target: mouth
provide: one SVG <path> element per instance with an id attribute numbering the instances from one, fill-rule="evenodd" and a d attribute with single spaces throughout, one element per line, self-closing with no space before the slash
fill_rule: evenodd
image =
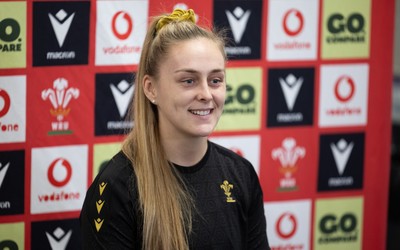
<path id="1" fill-rule="evenodd" d="M 211 114 L 213 111 L 213 109 L 207 109 L 205 110 L 189 110 L 189 112 L 195 115 L 201 116 L 205 116 Z"/>

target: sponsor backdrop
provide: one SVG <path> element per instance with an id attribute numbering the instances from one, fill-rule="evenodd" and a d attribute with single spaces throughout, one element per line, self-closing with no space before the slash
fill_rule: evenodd
<path id="1" fill-rule="evenodd" d="M 170 12 L 175 8 L 193 8 L 197 15 L 196 20 L 200 25 L 226 27 L 231 42 L 225 47 L 230 59 L 227 70 L 227 96 L 225 110 L 216 131 L 210 138 L 247 158 L 255 167 L 263 187 L 268 235 L 272 249 L 385 249 L 389 166 L 391 84 L 394 1 L 364 0 L 251 0 L 203 0 L 166 1 L 144 0 L 104 1 L 28 1 L 0 1 L 0 249 L 78 249 L 81 241 L 79 230 L 79 213 L 87 188 L 99 170 L 119 149 L 123 134 L 135 125 L 126 119 L 133 92 L 135 75 L 149 16 L 164 12 Z"/>

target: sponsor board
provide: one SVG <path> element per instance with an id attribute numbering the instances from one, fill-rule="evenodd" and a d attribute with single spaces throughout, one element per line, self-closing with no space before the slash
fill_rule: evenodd
<path id="1" fill-rule="evenodd" d="M 312 129 L 298 129 L 290 132 L 283 130 L 277 130 L 267 135 L 262 141 L 261 153 L 264 157 L 261 158 L 261 177 L 260 181 L 264 191 L 265 196 L 271 199 L 280 199 L 283 197 L 294 199 L 303 197 L 314 194 L 316 189 L 316 182 L 309 180 L 316 180 L 317 162 L 317 156 L 315 153 L 318 147 L 318 139 L 312 139 L 315 135 Z"/>
<path id="2" fill-rule="evenodd" d="M 33 2 L 33 30 L 32 34 L 33 42 L 33 66 L 77 65 L 88 64 L 89 42 L 89 31 L 90 1 L 59 1 L 57 2 Z"/>
<path id="3" fill-rule="evenodd" d="M 261 106 L 262 72 L 261 68 L 253 67 L 247 68 L 226 68 L 227 86 L 226 99 L 223 113 L 219 122 L 216 128 L 217 131 L 252 130 L 260 129 L 261 124 Z"/>
<path id="4" fill-rule="evenodd" d="M 312 125 L 314 116 L 314 68 L 273 68 L 268 70 L 268 76 L 267 119 L 267 127 L 299 126 L 306 125 Z"/>
<path id="5" fill-rule="evenodd" d="M 64 144 L 74 144 L 82 142 L 82 138 L 86 138 L 89 135 L 93 134 L 93 120 L 94 81 L 94 77 L 89 74 L 82 74 L 80 68 L 76 67 L 69 67 L 68 71 L 62 71 L 54 67 L 45 69 L 42 67 L 28 75 L 27 82 L 31 83 L 29 87 L 27 102 L 27 119 L 32 125 L 27 129 L 35 129 L 30 133 L 32 145 L 38 147 L 55 144 L 53 143 L 62 138 Z M 55 137 L 60 138 L 55 141 Z"/>
<path id="6" fill-rule="evenodd" d="M 313 249 L 318 250 L 330 250 L 343 249 L 362 250 L 363 220 L 363 204 L 364 202 L 362 197 L 348 197 L 344 198 L 338 197 L 339 198 L 320 199 L 316 200 L 315 204 L 314 223 L 314 232 Z"/>
<path id="7" fill-rule="evenodd" d="M 133 83 L 135 75 L 131 73 L 114 73 L 110 74 L 103 73 L 99 74 L 96 74 L 95 113 L 95 136 L 104 135 L 123 134 L 130 130 L 133 126 L 133 121 L 127 119 L 132 103 L 132 99 L 135 87 Z"/>
<path id="8" fill-rule="evenodd" d="M 312 60 L 315 60 L 317 56 L 318 19 L 319 9 L 319 1 L 315 0 L 300 1 L 290 0 L 286 1 L 274 0 L 269 1 L 267 20 L 267 60 L 274 61 Z"/>
<path id="9" fill-rule="evenodd" d="M 31 213 L 34 214 L 57 212 L 76 211 L 80 210 L 86 193 L 87 185 L 88 159 L 88 145 L 75 145 L 71 146 L 62 146 L 54 147 L 32 148 L 31 179 Z"/>
<path id="10" fill-rule="evenodd" d="M 0 6 L 0 69 L 15 68 L 26 68 L 26 60 L 27 32 L 27 23 L 26 19 L 27 11 L 27 2 L 13 2 L 9 1 L 7 2 L 1 1 Z"/>
<path id="11" fill-rule="evenodd" d="M 321 47 L 321 58 L 326 59 L 355 58 L 369 58 L 370 46 L 371 26 L 370 22 L 371 18 L 371 0 L 355 0 L 350 2 L 345 0 L 339 0 L 335 1 L 324 1 L 322 12 L 322 24 Z"/>
<path id="12" fill-rule="evenodd" d="M 214 11 L 214 24 L 218 27 L 227 27 L 229 40 L 232 41 L 226 45 L 225 50 L 229 59 L 231 60 L 260 59 L 261 38 L 262 8 L 263 1 L 258 0 L 250 1 L 221 1 L 215 0 L 213 9 Z"/>
<path id="13" fill-rule="evenodd" d="M 55 249 L 72 250 L 81 248 L 81 240 L 79 223 L 79 219 L 70 219 L 66 220 L 62 220 L 44 221 L 32 222 L 31 227 L 31 241 L 32 249 L 54 250 Z"/>
<path id="14" fill-rule="evenodd" d="M 95 65 L 123 65 L 138 64 L 147 27 L 148 5 L 148 0 L 138 0 L 136 1 L 98 1 L 96 5 L 97 7 L 96 34 Z"/>
<path id="15" fill-rule="evenodd" d="M 0 151 L 0 215 L 7 215 L 24 214 L 24 203 L 25 173 L 25 153 L 22 149 L 17 151 Z"/>
<path id="16" fill-rule="evenodd" d="M 311 200 L 290 200 L 292 201 L 272 202 L 268 202 L 264 203 L 264 208 L 267 224 L 267 234 L 269 243 L 271 250 L 290 249 L 310 249 L 311 221 Z"/>
<path id="17" fill-rule="evenodd" d="M 349 189 L 361 189 L 363 188 L 365 137 L 364 133 L 350 133 L 346 134 L 322 134 L 320 138 L 319 165 L 318 178 L 318 191 L 346 190 Z"/>
<path id="18" fill-rule="evenodd" d="M 25 249 L 25 243 L 24 236 L 25 224 L 22 222 L 16 222 L 14 223 L 1 223 L 0 226 L 0 249 L 16 250 L 21 249 Z"/>
<path id="19" fill-rule="evenodd" d="M 363 126 L 367 124 L 368 111 L 369 65 L 362 63 L 363 64 L 322 65 L 320 72 L 319 113 L 319 127 Z"/>
<path id="20" fill-rule="evenodd" d="M 0 144 L 4 143 L 8 143 L 25 142 L 26 138 L 26 76 L 0 76 Z"/>

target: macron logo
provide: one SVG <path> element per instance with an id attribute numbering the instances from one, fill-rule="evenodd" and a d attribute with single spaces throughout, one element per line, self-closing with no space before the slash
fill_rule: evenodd
<path id="1" fill-rule="evenodd" d="M 124 117 L 128 109 L 134 89 L 134 85 L 130 85 L 127 81 L 123 80 L 121 82 L 117 84 L 117 86 L 110 84 L 111 91 L 113 95 L 115 101 L 121 118 Z"/>
<path id="2" fill-rule="evenodd" d="M 74 13 L 67 18 L 67 13 L 66 13 L 63 9 L 59 10 L 55 16 L 55 18 L 52 14 L 48 14 L 50 20 L 57 39 L 59 46 L 62 47 L 71 24 L 74 17 L 75 13 Z"/>
<path id="3" fill-rule="evenodd" d="M 1 162 L 0 165 L 0 189 L 1 187 L 3 182 L 6 174 L 9 167 L 10 163 L 8 163 L 4 166 L 2 166 Z"/>
<path id="4" fill-rule="evenodd" d="M 66 232 L 59 227 L 53 232 L 53 235 L 52 235 L 47 232 L 46 231 L 46 235 L 50 244 L 51 248 L 54 249 L 65 250 L 72 234 L 72 230 L 69 230 L 67 234 Z"/>
<path id="5" fill-rule="evenodd" d="M 336 145 L 333 143 L 330 144 L 333 155 L 338 171 L 339 175 L 342 175 L 344 171 L 348 161 L 354 145 L 353 141 L 349 144 L 343 139 L 341 139 Z"/>
<path id="6" fill-rule="evenodd" d="M 303 82 L 303 78 L 301 77 L 297 79 L 293 74 L 289 74 L 286 78 L 286 79 L 279 78 L 279 80 L 284 96 L 289 111 L 292 111 L 299 92 Z"/>
<path id="7" fill-rule="evenodd" d="M 241 41 L 243 35 L 249 19 L 251 13 L 250 9 L 245 12 L 242 8 L 238 7 L 236 7 L 232 15 L 232 13 L 226 10 L 225 12 L 227 16 L 234 38 L 235 42 L 238 43 Z"/>

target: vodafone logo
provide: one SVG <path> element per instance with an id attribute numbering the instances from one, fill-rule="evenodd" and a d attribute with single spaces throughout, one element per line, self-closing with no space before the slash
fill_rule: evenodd
<path id="1" fill-rule="evenodd" d="M 342 75 L 344 76 L 339 77 L 335 84 L 334 89 L 335 93 L 335 97 L 341 102 L 346 102 L 350 100 L 353 96 L 355 91 L 355 86 L 354 82 L 352 78 L 346 75 Z"/>
<path id="2" fill-rule="evenodd" d="M 67 160 L 62 158 L 58 158 L 51 163 L 49 168 L 47 172 L 48 179 L 51 184 L 56 187 L 60 187 L 64 186 L 70 181 L 72 174 L 72 169 L 71 165 Z"/>
<path id="3" fill-rule="evenodd" d="M 286 12 L 284 16 L 282 25 L 284 30 L 287 35 L 291 36 L 295 36 L 299 34 L 302 30 L 304 25 L 304 20 L 303 16 L 301 12 L 295 9 L 290 9 L 290 10 Z"/>
<path id="4" fill-rule="evenodd" d="M 6 115 L 8 112 L 10 108 L 11 103 L 10 101 L 10 97 L 6 91 L 2 89 L 0 89 L 0 118 Z"/>
<path id="5" fill-rule="evenodd" d="M 123 11 L 119 11 L 113 16 L 112 21 L 112 29 L 113 33 L 118 39 L 123 40 L 127 39 L 130 35 L 132 31 L 133 27 L 133 23 L 132 19 L 128 13 Z"/>
<path id="6" fill-rule="evenodd" d="M 286 212 L 279 217 L 275 225 L 276 233 L 277 231 L 278 236 L 284 239 L 288 239 L 292 237 L 296 232 L 297 228 L 297 221 L 294 215 L 288 212 Z"/>

